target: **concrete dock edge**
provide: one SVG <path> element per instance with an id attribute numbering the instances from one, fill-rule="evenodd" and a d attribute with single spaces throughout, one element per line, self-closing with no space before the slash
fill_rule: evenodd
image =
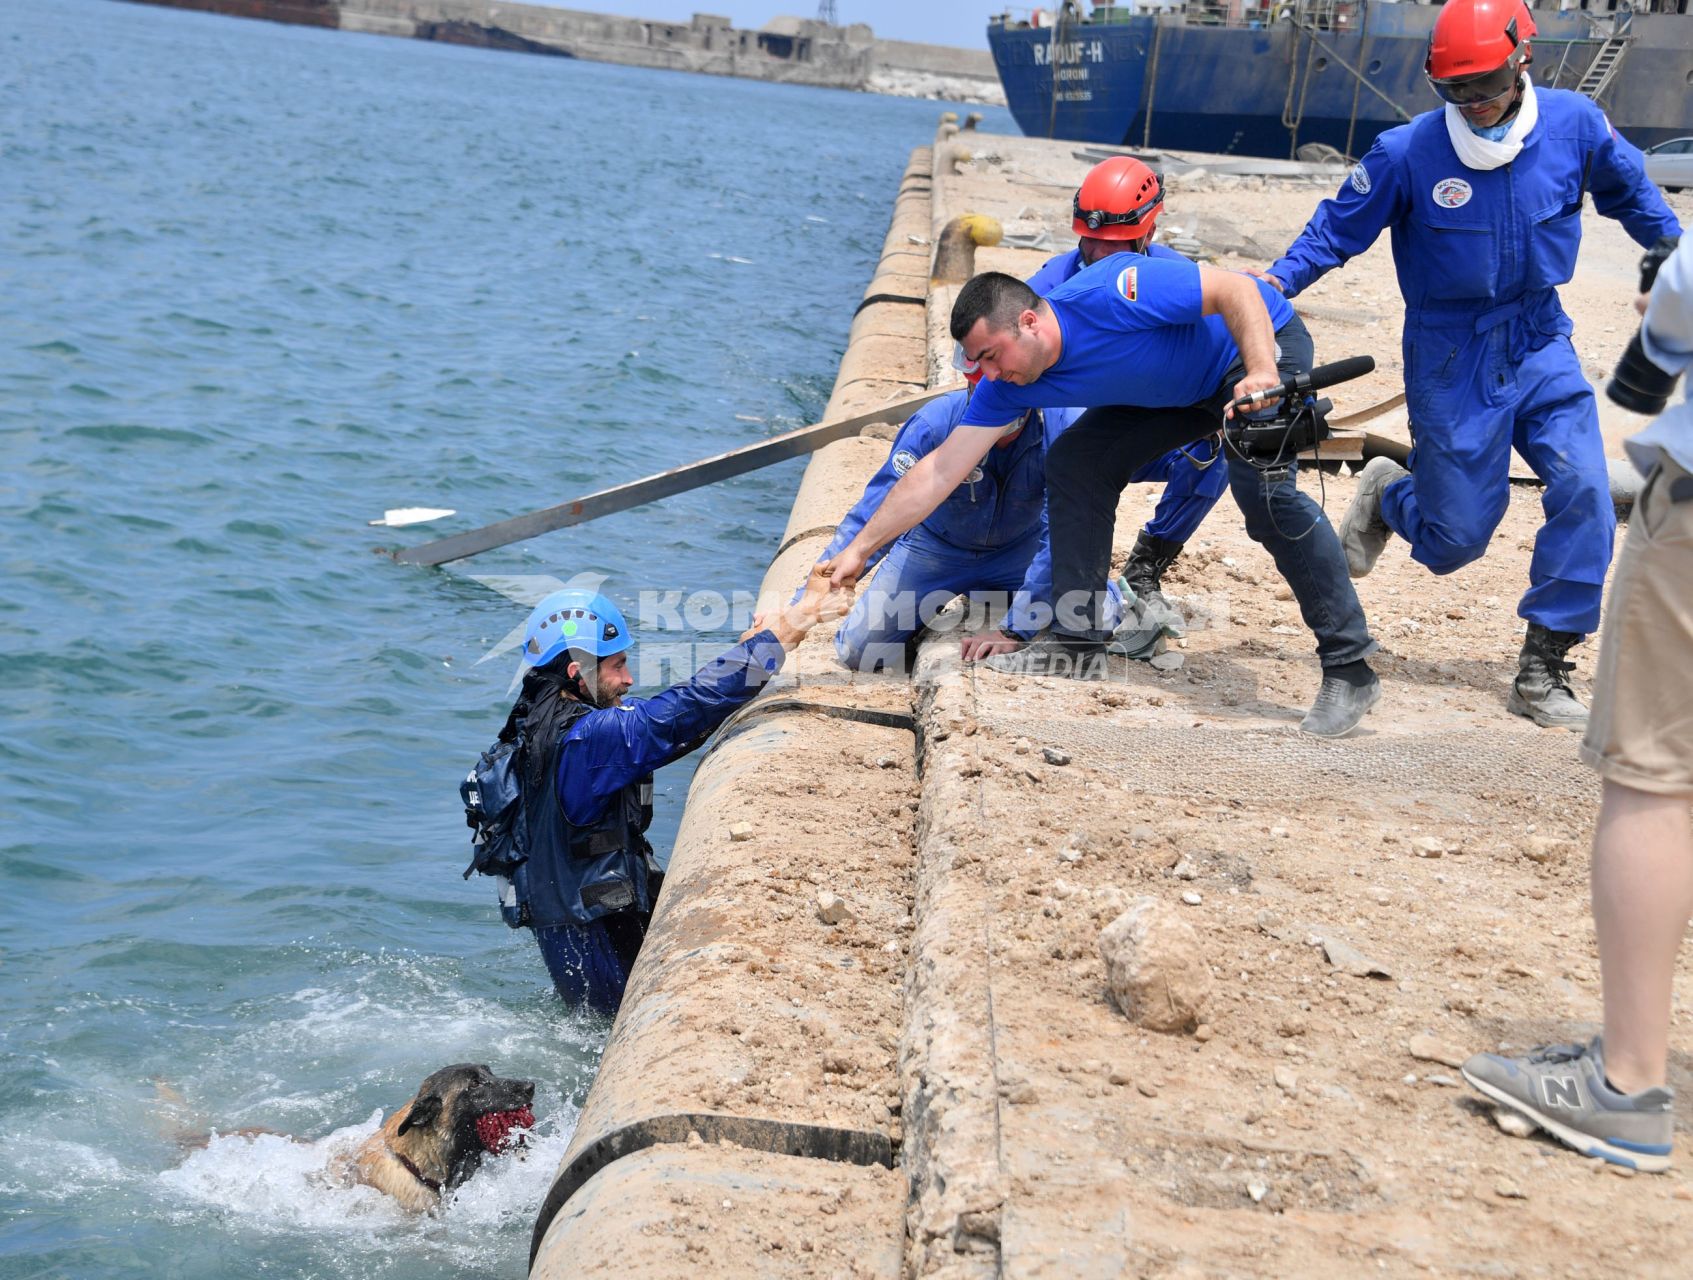
<path id="1" fill-rule="evenodd" d="M 659 907 L 568 1151 L 536 1219 L 530 1275 L 675 1276 L 709 1245 L 713 1264 L 770 1275 L 832 1273 L 897 1277 L 904 1251 L 906 1182 L 893 1165 L 902 1134 L 898 1054 L 903 1033 L 917 765 L 910 686 L 901 681 L 848 682 L 834 669 L 827 635 L 802 645 L 774 686 L 723 730 L 695 774 Z M 902 174 L 882 254 L 852 324 L 826 417 L 844 416 L 906 397 L 926 386 L 931 151 L 920 147 Z M 760 593 L 768 601 L 797 586 L 885 452 L 889 429 L 829 445 L 811 458 Z M 820 780 L 831 805 L 848 798 L 864 829 L 828 831 L 816 820 Z M 817 901 L 836 890 L 851 914 L 832 925 L 822 919 Z M 803 709 L 818 702 L 871 713 L 873 723 Z M 850 841 L 850 848 L 818 855 L 829 839 Z M 758 715 L 763 703 L 788 714 Z"/>

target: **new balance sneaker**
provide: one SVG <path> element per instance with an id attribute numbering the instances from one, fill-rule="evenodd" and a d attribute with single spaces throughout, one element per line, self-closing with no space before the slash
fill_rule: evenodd
<path id="1" fill-rule="evenodd" d="M 996 672 L 1021 675 L 1066 677 L 1087 680 L 1103 680 L 1109 678 L 1108 657 L 1104 643 L 1059 636 L 1049 631 L 1042 633 L 1021 649 L 991 656 L 983 664 Z"/>
<path id="2" fill-rule="evenodd" d="M 1606 1082 L 1601 1041 L 1597 1036 L 1587 1046 L 1572 1044 L 1540 1047 L 1521 1059 L 1481 1053 L 1466 1061 L 1460 1071 L 1468 1083 L 1491 1100 L 1520 1113 L 1578 1152 L 1643 1172 L 1663 1172 L 1669 1169 L 1673 1138 L 1673 1092 L 1666 1088 L 1652 1088 L 1628 1095 L 1616 1091 Z"/>

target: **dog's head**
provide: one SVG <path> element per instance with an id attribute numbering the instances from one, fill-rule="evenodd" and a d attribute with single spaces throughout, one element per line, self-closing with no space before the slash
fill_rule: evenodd
<path id="1" fill-rule="evenodd" d="M 521 1135 L 512 1132 L 533 1126 L 532 1100 L 535 1086 L 532 1081 L 497 1077 L 484 1065 L 456 1064 L 434 1072 L 423 1081 L 414 1099 L 396 1115 L 390 1142 L 392 1149 L 448 1191 L 467 1180 L 479 1167 L 484 1155 L 498 1155 L 522 1143 Z"/>

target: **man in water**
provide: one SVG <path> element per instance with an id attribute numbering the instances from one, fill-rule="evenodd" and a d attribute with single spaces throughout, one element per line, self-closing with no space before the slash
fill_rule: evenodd
<path id="1" fill-rule="evenodd" d="M 815 576 L 797 601 L 685 681 L 650 698 L 624 701 L 635 680 L 628 667 L 631 638 L 621 610 L 603 595 L 573 588 L 555 592 L 537 604 L 527 621 L 521 657 L 522 690 L 500 735 L 502 742 L 520 741 L 518 765 L 529 856 L 512 877 L 522 921 L 532 929 L 555 987 L 568 1002 L 615 1014 L 649 923 L 663 877 L 644 833 L 652 820 L 652 773 L 697 748 L 729 715 L 757 694 L 814 624 L 843 612 L 850 597 Z"/>

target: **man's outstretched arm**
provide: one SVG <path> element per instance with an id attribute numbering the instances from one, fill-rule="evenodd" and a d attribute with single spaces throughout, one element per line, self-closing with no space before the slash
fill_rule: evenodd
<path id="1" fill-rule="evenodd" d="M 919 460 L 886 494 L 876 511 L 850 543 L 834 557 L 817 568 L 840 588 L 854 585 L 875 552 L 928 517 L 989 453 L 1004 427 L 957 426 L 936 449 Z"/>

